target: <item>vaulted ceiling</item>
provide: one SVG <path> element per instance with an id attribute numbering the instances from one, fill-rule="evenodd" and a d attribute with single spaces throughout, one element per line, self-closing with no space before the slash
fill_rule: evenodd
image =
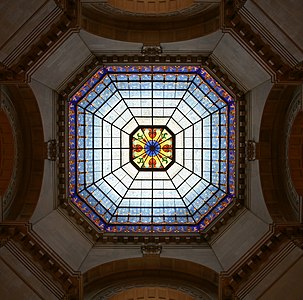
<path id="1" fill-rule="evenodd" d="M 120 1 L 23 0 L 19 1 L 3 1 L 0 5 L 0 74 L 1 94 L 0 129 L 1 215 L 0 232 L 1 240 L 0 257 L 1 281 L 5 283 L 0 289 L 0 297 L 15 299 L 9 292 L 13 290 L 32 299 L 40 298 L 55 299 L 102 299 L 134 287 L 143 287 L 147 281 L 153 286 L 176 289 L 180 286 L 190 295 L 199 299 L 274 299 L 279 296 L 290 299 L 299 299 L 301 293 L 299 288 L 286 289 L 302 275 L 303 260 L 302 255 L 302 145 L 302 71 L 303 45 L 300 1 L 261 1 L 257 0 L 237 1 L 180 1 L 176 0 Z M 67 164 L 66 139 L 66 105 L 68 97 L 98 66 L 132 64 L 202 65 L 236 98 L 239 107 L 238 124 L 238 157 L 237 200 L 204 232 L 186 235 L 176 234 L 115 234 L 100 232 L 66 197 Z"/>

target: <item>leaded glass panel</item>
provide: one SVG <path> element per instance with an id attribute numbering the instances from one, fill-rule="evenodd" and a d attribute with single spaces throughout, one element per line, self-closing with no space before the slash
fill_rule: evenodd
<path id="1" fill-rule="evenodd" d="M 234 100 L 206 70 L 200 67 L 138 66 L 130 67 L 110 66 L 99 69 L 69 100 L 69 197 L 90 220 L 105 231 L 142 232 L 189 232 L 202 230 L 231 203 L 235 195 L 235 156 L 236 109 Z"/>

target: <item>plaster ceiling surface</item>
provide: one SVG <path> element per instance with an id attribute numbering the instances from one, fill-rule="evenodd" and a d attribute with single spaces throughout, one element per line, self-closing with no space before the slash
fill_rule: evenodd
<path id="1" fill-rule="evenodd" d="M 67 78 L 74 75 L 75 70 L 81 66 L 92 57 L 91 51 L 87 47 L 78 34 L 73 34 L 65 40 L 60 47 L 61 48 L 56 49 L 32 75 L 32 78 L 55 90 L 57 90 Z"/>

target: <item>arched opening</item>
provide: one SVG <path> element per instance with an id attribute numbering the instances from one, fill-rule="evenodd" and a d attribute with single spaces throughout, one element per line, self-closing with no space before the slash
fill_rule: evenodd
<path id="1" fill-rule="evenodd" d="M 118 294 L 125 295 L 129 293 L 133 293 L 133 299 L 138 299 L 139 295 L 157 297 L 163 294 L 170 297 L 170 293 L 175 297 L 181 293 L 185 294 L 187 298 L 175 298 L 178 299 L 217 299 L 218 289 L 218 273 L 211 269 L 193 262 L 169 258 L 162 258 L 158 256 L 151 255 L 140 258 L 135 258 L 113 261 L 93 268 L 84 273 L 83 277 L 84 291 L 84 299 L 120 299 Z M 129 298 L 120 298 L 124 300 Z M 158 298 L 162 300 L 167 298 Z M 156 298 L 147 298 L 150 299 L 158 299 Z"/>
<path id="2" fill-rule="evenodd" d="M 297 192 L 300 196 L 303 196 L 303 113 L 301 110 L 297 115 L 294 121 L 291 131 L 289 139 L 288 155 L 288 159 L 291 176 L 292 181 L 295 188 Z"/>
<path id="3" fill-rule="evenodd" d="M 261 123 L 260 136 L 260 157 L 259 161 L 261 182 L 264 198 L 269 212 L 272 218 L 275 223 L 283 223 L 289 221 L 296 221 L 297 217 L 291 203 L 292 201 L 288 196 L 285 188 L 287 177 L 287 163 L 285 154 L 287 139 L 286 127 L 289 122 L 287 112 L 294 97 L 297 87 L 293 85 L 288 85 L 276 84 L 273 87 L 267 99 L 264 109 Z"/>
<path id="4" fill-rule="evenodd" d="M 39 198 L 42 181 L 44 166 L 44 154 L 45 150 L 41 116 L 38 105 L 34 95 L 28 85 L 17 84 L 19 85 L 1 85 L 1 130 L 0 134 L 1 154 L 0 173 L 4 175 L 1 179 L 1 192 L 5 187 L 7 191 L 4 195 L 2 205 L 4 220 L 17 220 L 22 221 L 29 220 L 34 211 Z"/>
<path id="5" fill-rule="evenodd" d="M 170 2 L 157 1 L 153 3 L 145 3 L 141 9 L 136 3 L 131 3 L 128 1 L 121 1 L 118 3 L 81 3 L 81 27 L 85 30 L 93 34 L 113 40 L 142 43 L 146 45 L 159 45 L 160 43 L 182 41 L 193 39 L 212 33 L 219 29 L 220 25 L 220 7 L 219 3 L 215 3 L 195 2 L 191 6 L 189 2 L 186 6 L 184 1 L 179 1 L 180 7 L 185 7 L 179 11 L 175 0 L 175 6 L 172 6 Z M 158 6 L 156 2 L 160 2 Z M 142 1 L 138 2 L 142 4 Z"/>
<path id="6" fill-rule="evenodd" d="M 146 1 L 138 0 L 125 1 L 123 0 L 108 0 L 108 4 L 113 7 L 124 11 L 128 11 L 134 13 L 142 13 L 146 14 L 153 13 L 169 13 L 186 9 L 190 7 L 194 4 L 194 0 L 144 0 Z"/>
<path id="7" fill-rule="evenodd" d="M 185 292 L 170 288 L 160 287 L 138 287 L 136 288 L 131 288 L 115 295 L 114 295 L 108 299 L 111 300 L 126 300 L 124 299 L 133 300 L 181 300 L 179 299 L 186 300 L 194 300 L 194 299 L 191 295 L 187 295 Z"/>
<path id="8" fill-rule="evenodd" d="M 13 131 L 9 119 L 7 115 L 2 108 L 0 111 L 0 179 L 1 177 L 0 184 L 0 194 L 2 195 L 6 192 L 10 182 L 12 176 L 14 164 L 15 142 L 14 143 Z"/>

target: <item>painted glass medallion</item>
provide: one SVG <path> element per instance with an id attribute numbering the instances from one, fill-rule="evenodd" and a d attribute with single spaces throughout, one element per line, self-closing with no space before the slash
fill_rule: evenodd
<path id="1" fill-rule="evenodd" d="M 137 128 L 131 136 L 131 142 L 132 147 L 131 152 L 131 160 L 134 166 L 138 168 L 138 170 L 165 170 L 172 164 L 173 160 L 173 154 L 174 150 L 173 143 L 173 133 L 170 132 L 169 129 L 162 127 L 141 127 Z"/>

